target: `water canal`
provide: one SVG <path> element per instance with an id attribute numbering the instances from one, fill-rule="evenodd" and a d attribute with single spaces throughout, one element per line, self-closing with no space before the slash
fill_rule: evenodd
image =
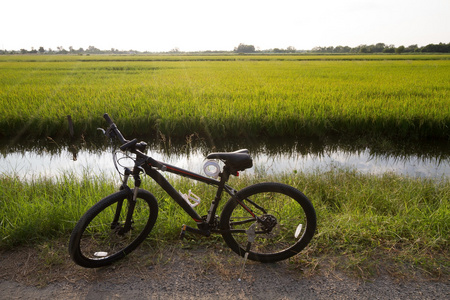
<path id="1" fill-rule="evenodd" d="M 450 175 L 450 148 L 447 142 L 405 145 L 401 146 L 395 145 L 351 145 L 347 143 L 316 141 L 266 141 L 262 143 L 246 145 L 242 142 L 234 142 L 220 145 L 208 146 L 203 140 L 176 143 L 160 141 L 149 146 L 147 154 L 158 160 L 190 170 L 198 173 L 202 173 L 205 157 L 209 152 L 218 151 L 231 151 L 248 147 L 254 160 L 254 167 L 244 172 L 251 175 L 255 172 L 273 174 L 281 173 L 325 171 L 331 168 L 350 168 L 364 173 L 379 174 L 391 172 L 401 175 L 416 177 L 441 178 Z M 59 176 L 63 174 L 75 174 L 80 177 L 84 174 L 112 176 L 116 173 L 111 154 L 113 148 L 106 143 L 81 143 L 59 142 L 52 140 L 47 140 L 12 146 L 12 142 L 4 141 L 0 150 L 0 174 L 13 174 L 23 178 L 50 177 Z M 131 161 L 123 159 L 122 163 L 126 165 L 132 165 Z"/>

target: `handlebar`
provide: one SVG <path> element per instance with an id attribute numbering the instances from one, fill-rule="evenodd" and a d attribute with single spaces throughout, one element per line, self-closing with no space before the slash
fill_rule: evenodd
<path id="1" fill-rule="evenodd" d="M 124 144 L 120 146 L 120 150 L 125 151 L 129 148 L 131 149 L 132 148 L 137 145 L 137 140 L 136 138 L 130 141 L 125 142 Z"/>
<path id="2" fill-rule="evenodd" d="M 115 124 L 107 113 L 106 112 L 103 116 L 106 121 L 109 125 L 109 132 L 115 135 L 110 137 L 117 137 L 122 144 L 119 149 L 123 151 L 130 150 L 137 154 L 139 154 L 146 157 L 146 163 L 147 163 L 154 167 L 163 171 L 167 170 L 166 169 L 166 166 L 157 161 L 152 158 L 147 156 L 141 152 L 136 149 L 138 144 L 138 140 L 136 138 L 130 141 L 125 139 Z M 144 148 L 145 147 L 146 143 L 141 143 L 139 144 L 144 144 Z"/>

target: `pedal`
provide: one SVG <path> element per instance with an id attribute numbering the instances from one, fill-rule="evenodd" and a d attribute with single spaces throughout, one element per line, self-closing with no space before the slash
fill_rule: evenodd
<path id="1" fill-rule="evenodd" d="M 187 231 L 193 233 L 201 235 L 208 237 L 212 234 L 211 233 L 209 230 L 204 230 L 195 228 L 185 225 L 183 225 L 182 228 L 180 235 L 180 238 L 182 238 L 185 236 L 185 232 Z"/>
<path id="2" fill-rule="evenodd" d="M 186 227 L 188 227 L 184 224 L 183 223 L 182 227 L 179 237 L 182 241 L 183 240 L 185 236 L 186 232 Z"/>

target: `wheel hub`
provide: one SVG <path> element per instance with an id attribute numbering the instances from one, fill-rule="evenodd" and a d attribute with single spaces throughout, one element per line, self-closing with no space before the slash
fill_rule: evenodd
<path id="1" fill-rule="evenodd" d="M 267 215 L 269 214 L 265 215 L 264 215 L 259 218 L 260 223 L 259 225 L 259 229 L 269 234 L 278 223 L 276 217 L 272 215 Z"/>

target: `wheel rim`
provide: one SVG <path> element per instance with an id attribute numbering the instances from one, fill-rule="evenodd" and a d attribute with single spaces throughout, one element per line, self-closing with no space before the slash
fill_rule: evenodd
<path id="1" fill-rule="evenodd" d="M 80 238 L 80 252 L 83 257 L 90 260 L 106 260 L 111 259 L 116 256 L 123 256 L 127 254 L 127 249 L 133 245 L 134 241 L 140 237 L 146 227 L 149 220 L 150 208 L 146 201 L 138 198 L 136 204 L 133 216 L 131 228 L 127 232 L 123 232 L 124 225 L 128 209 L 127 200 L 125 200 L 120 211 L 118 222 L 115 226 L 111 226 L 116 212 L 117 202 L 115 202 L 105 208 L 92 219 L 84 230 Z"/>

